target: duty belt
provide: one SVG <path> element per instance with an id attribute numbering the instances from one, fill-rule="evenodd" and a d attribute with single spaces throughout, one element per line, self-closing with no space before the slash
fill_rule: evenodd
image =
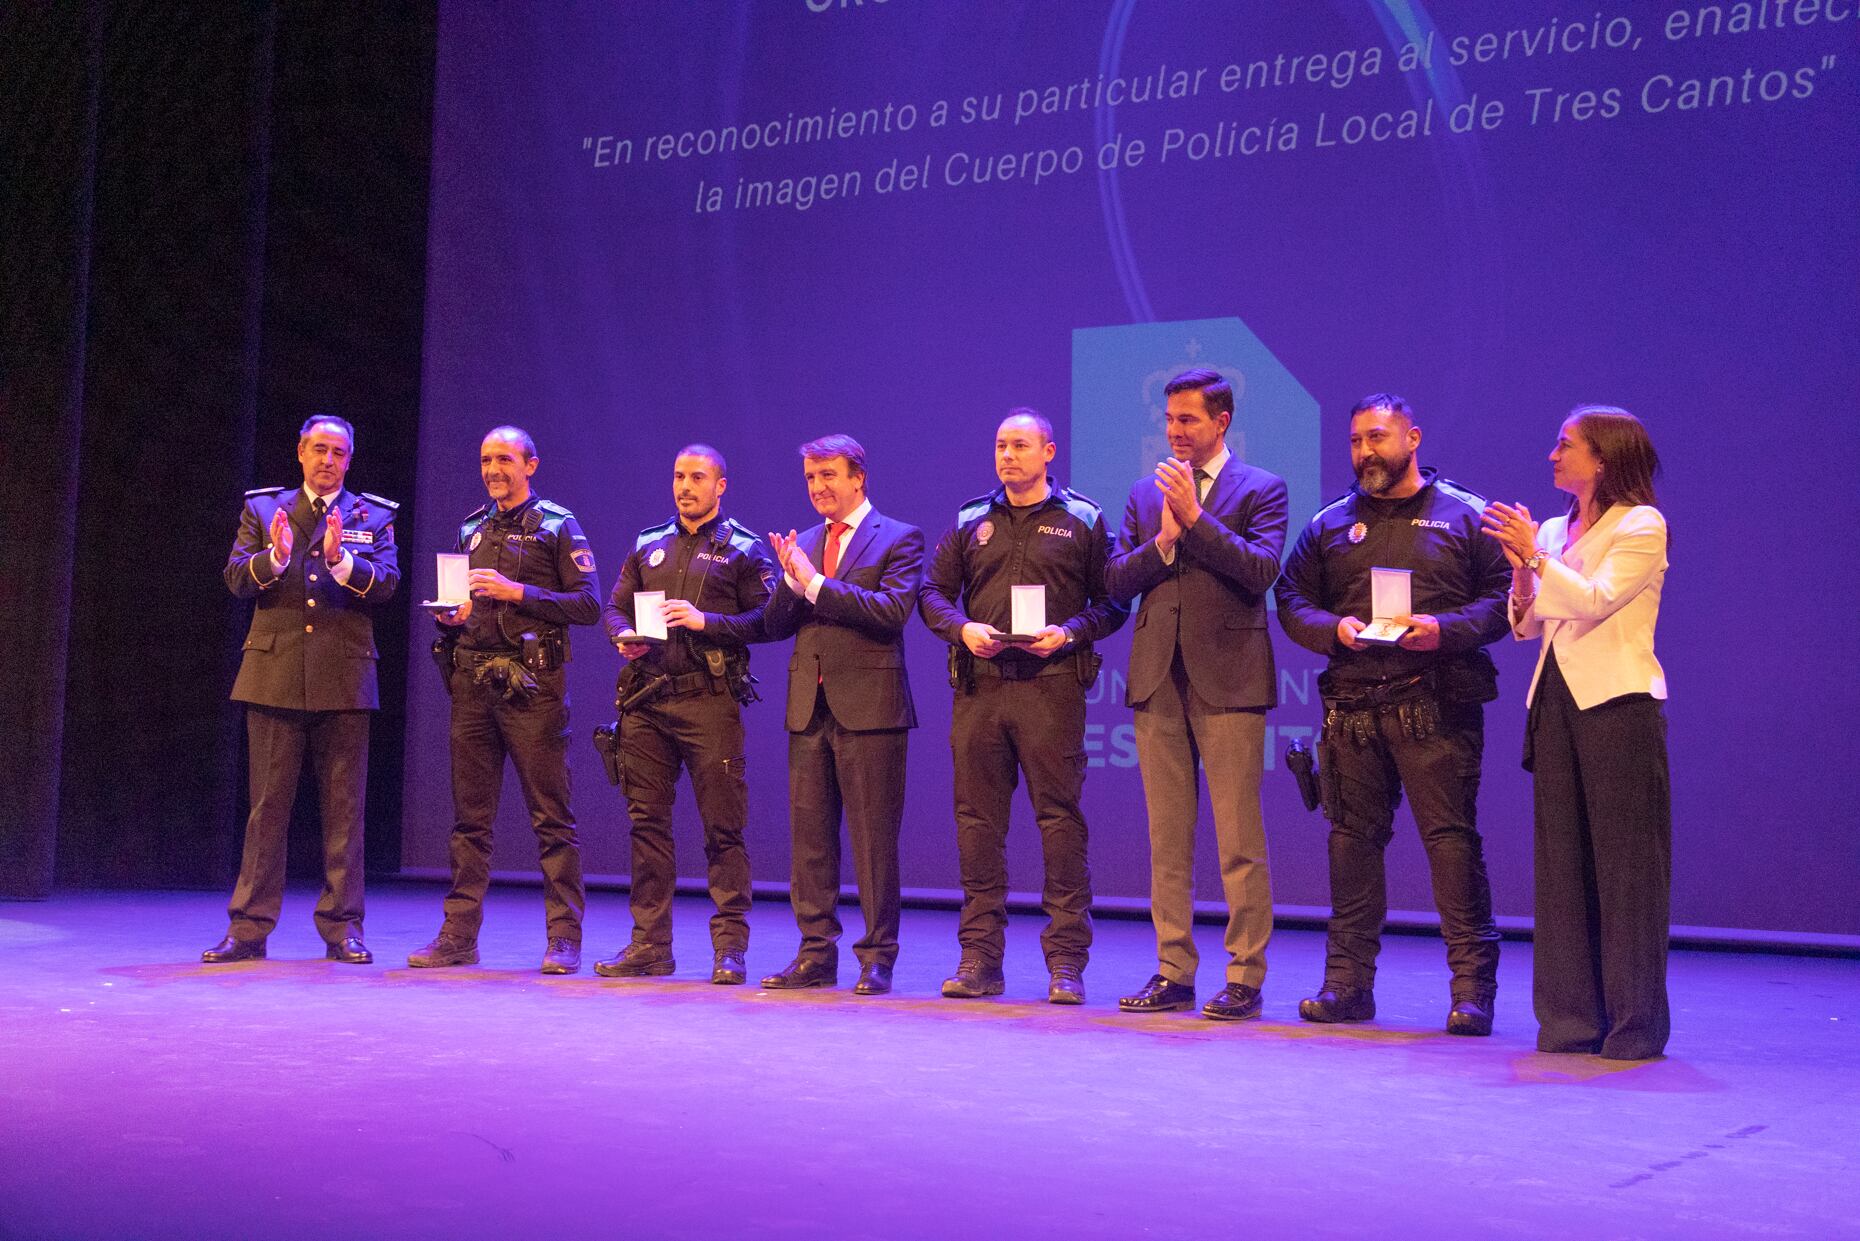
<path id="1" fill-rule="evenodd" d="M 493 659 L 502 658 L 520 661 L 522 652 L 520 648 L 508 648 L 489 650 L 474 649 L 456 646 L 453 654 L 455 667 L 470 669 Z"/>
<path id="2" fill-rule="evenodd" d="M 699 671 L 670 677 L 665 689 L 660 692 L 664 696 L 678 696 L 703 691 L 722 692 L 724 685 L 714 681 L 707 672 Z"/>
<path id="3" fill-rule="evenodd" d="M 976 659 L 973 664 L 977 673 L 1009 681 L 1022 681 L 1063 672 L 1076 673 L 1077 651 L 1038 662 L 1018 660 L 1006 664 L 992 659 Z"/>
<path id="4" fill-rule="evenodd" d="M 1434 693 L 1435 679 L 1431 670 L 1404 677 L 1371 683 L 1350 683 L 1327 690 L 1320 690 L 1325 705 L 1342 711 L 1360 711 L 1377 710 Z"/>

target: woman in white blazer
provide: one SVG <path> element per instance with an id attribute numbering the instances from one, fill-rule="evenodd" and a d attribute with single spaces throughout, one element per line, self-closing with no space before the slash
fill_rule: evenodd
<path id="1" fill-rule="evenodd" d="M 1517 639 L 1543 638 L 1530 692 L 1525 765 L 1534 775 L 1535 849 L 1534 1002 L 1542 1051 L 1596 1053 L 1616 1060 L 1660 1056 L 1670 1032 L 1666 974 L 1671 864 L 1671 814 L 1664 703 L 1668 689 L 1653 647 L 1660 595 L 1667 567 L 1668 530 L 1653 493 L 1658 457 L 1643 425 L 1624 409 L 1582 405 L 1565 420 L 1550 458 L 1555 486 L 1571 496 L 1567 513 L 1536 526 L 1524 505 L 1490 504 L 1484 529 L 1499 540 L 1514 570 L 1509 615 Z"/>

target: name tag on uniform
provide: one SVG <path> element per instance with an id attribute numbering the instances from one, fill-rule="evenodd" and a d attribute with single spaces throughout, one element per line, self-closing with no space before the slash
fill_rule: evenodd
<path id="1" fill-rule="evenodd" d="M 340 542 L 347 544 L 373 545 L 374 540 L 374 532 L 370 530 L 345 528 L 340 533 Z"/>

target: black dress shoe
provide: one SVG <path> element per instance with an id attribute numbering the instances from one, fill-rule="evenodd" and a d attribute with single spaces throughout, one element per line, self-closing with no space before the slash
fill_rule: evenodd
<path id="1" fill-rule="evenodd" d="M 665 976 L 674 973 L 675 963 L 670 946 L 632 944 L 610 959 L 596 962 L 593 972 L 604 977 L 624 977 Z"/>
<path id="2" fill-rule="evenodd" d="M 947 998 L 976 998 L 1002 994 L 1005 989 L 1005 979 L 1000 965 L 974 956 L 962 956 L 954 974 L 943 982 L 940 993 Z"/>
<path id="3" fill-rule="evenodd" d="M 252 940 L 241 940 L 229 935 L 216 945 L 200 954 L 202 962 L 212 964 L 231 963 L 240 961 L 265 959 L 267 954 L 266 941 L 262 939 Z"/>
<path id="4" fill-rule="evenodd" d="M 1304 1020 L 1316 1023 L 1345 1023 L 1373 1020 L 1376 1011 L 1372 991 L 1367 989 L 1326 986 L 1318 995 L 1302 1000 L 1299 1006 L 1299 1015 Z"/>
<path id="5" fill-rule="evenodd" d="M 414 968 L 428 968 L 447 967 L 479 963 L 479 952 L 475 941 L 443 931 L 429 943 L 407 957 L 407 964 Z"/>
<path id="6" fill-rule="evenodd" d="M 551 937 L 548 941 L 545 953 L 541 963 L 540 972 L 547 975 L 570 975 L 579 972 L 581 960 L 580 944 L 576 941 L 561 937 Z"/>
<path id="7" fill-rule="evenodd" d="M 800 989 L 837 986 L 837 960 L 812 960 L 798 956 L 783 971 L 761 978 L 761 986 L 768 989 Z"/>
<path id="8" fill-rule="evenodd" d="M 744 953 L 736 950 L 719 950 L 714 953 L 711 980 L 713 985 L 742 985 L 746 980 L 746 965 Z"/>
<path id="9" fill-rule="evenodd" d="M 374 959 L 372 953 L 359 937 L 346 937 L 338 943 L 328 945 L 325 956 L 329 960 L 349 964 L 371 964 Z"/>
<path id="10" fill-rule="evenodd" d="M 856 995 L 869 996 L 888 994 L 892 988 L 892 966 L 877 962 L 867 962 L 862 965 L 854 991 Z"/>
<path id="11" fill-rule="evenodd" d="M 1085 993 L 1081 968 L 1071 965 L 1058 965 L 1050 970 L 1048 1003 L 1062 1005 L 1081 1005 L 1085 1003 Z"/>
<path id="12" fill-rule="evenodd" d="M 1201 1010 L 1203 1016 L 1212 1020 L 1239 1021 L 1259 1018 L 1262 1011 L 1262 996 L 1258 988 L 1238 983 L 1228 983 L 1218 994 L 1204 1005 Z"/>
<path id="13" fill-rule="evenodd" d="M 1119 1011 L 1141 1013 L 1174 1011 L 1191 1008 L 1196 1000 L 1193 986 L 1172 982 L 1160 974 L 1154 974 L 1139 992 L 1119 998 Z"/>
<path id="14" fill-rule="evenodd" d="M 1449 1034 L 1468 1036 L 1489 1036 L 1492 1032 L 1495 1006 L 1492 996 L 1475 996 L 1466 998 L 1455 999 L 1447 1019 L 1446 1030 Z"/>

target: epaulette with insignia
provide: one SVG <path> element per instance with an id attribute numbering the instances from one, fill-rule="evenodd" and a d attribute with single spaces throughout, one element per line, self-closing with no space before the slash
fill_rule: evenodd
<path id="1" fill-rule="evenodd" d="M 362 497 L 370 501 L 378 504 L 392 511 L 397 511 L 400 506 L 398 502 L 387 499 L 373 493 L 361 492 Z"/>
<path id="2" fill-rule="evenodd" d="M 574 517 L 571 511 L 546 499 L 538 500 L 537 507 L 553 516 L 566 519 Z"/>
<path id="3" fill-rule="evenodd" d="M 271 486 L 269 487 L 261 487 L 248 490 L 244 493 L 247 498 L 257 497 L 282 493 L 290 489 L 283 486 Z"/>
<path id="4" fill-rule="evenodd" d="M 1060 488 L 1058 494 L 1061 504 L 1071 515 L 1087 524 L 1088 528 L 1094 528 L 1104 519 L 1101 507 L 1093 501 L 1067 488 Z"/>
<path id="5" fill-rule="evenodd" d="M 964 502 L 959 509 L 957 520 L 958 527 L 986 515 L 994 506 L 995 498 L 992 492 Z"/>
<path id="6" fill-rule="evenodd" d="M 1435 478 L 1434 485 L 1437 489 L 1482 513 L 1488 505 L 1486 499 L 1456 483 L 1443 478 Z"/>

